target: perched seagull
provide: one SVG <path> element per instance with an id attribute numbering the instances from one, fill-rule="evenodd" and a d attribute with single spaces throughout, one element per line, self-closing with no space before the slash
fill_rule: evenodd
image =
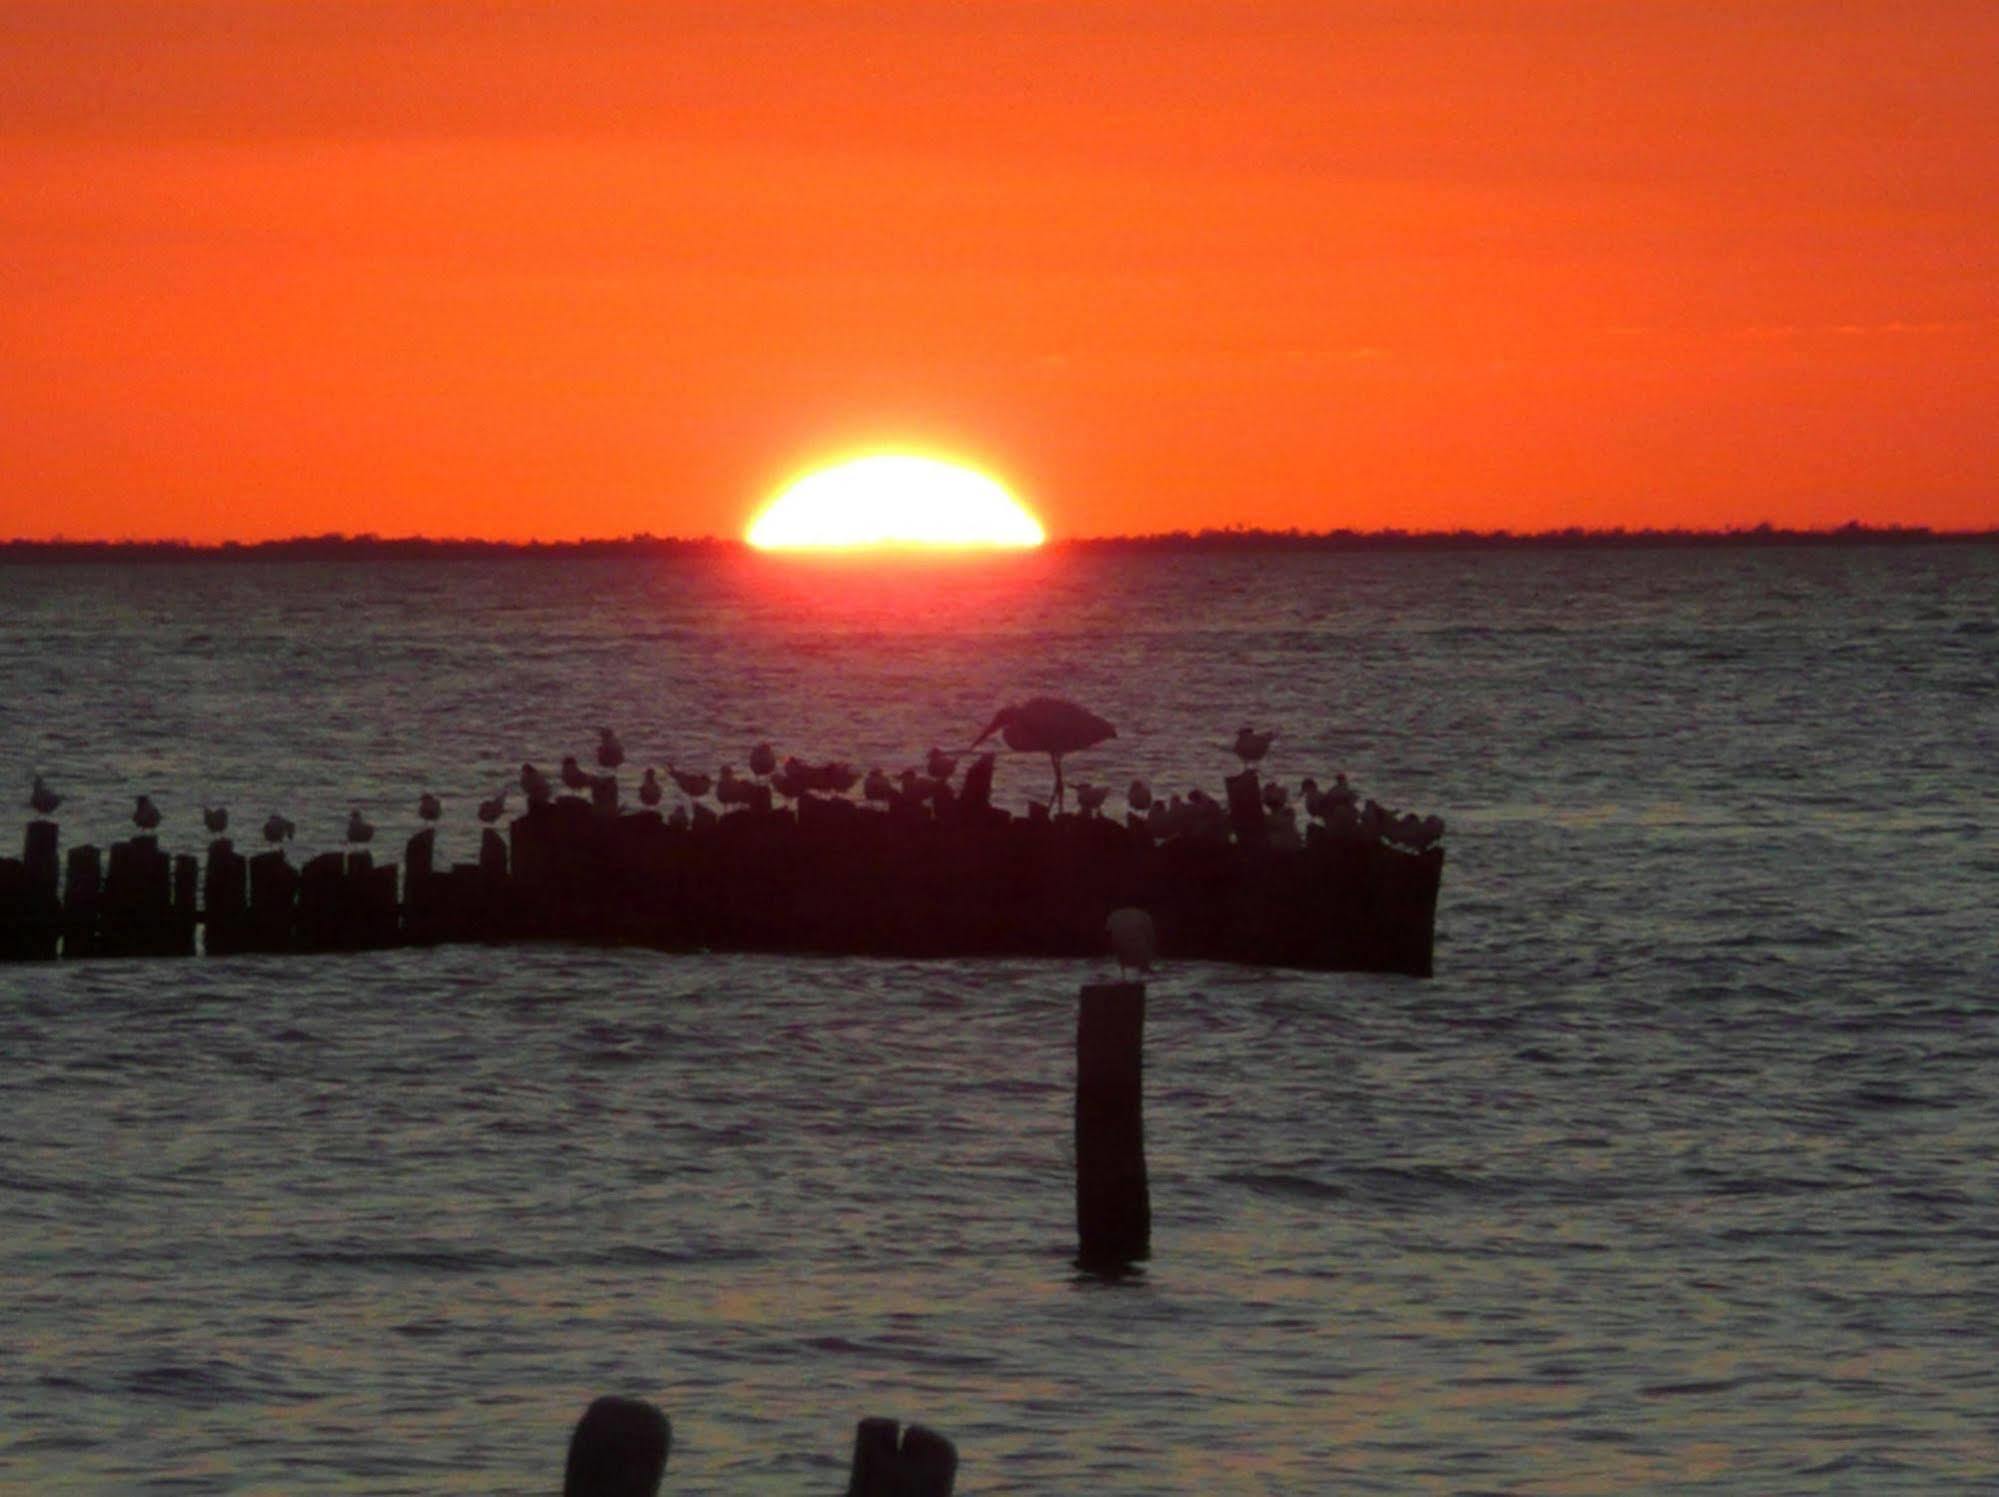
<path id="1" fill-rule="evenodd" d="M 1142 779 L 1134 779 L 1127 790 L 1127 802 L 1133 811 L 1142 814 L 1147 813 L 1154 803 L 1153 795 L 1148 785 Z"/>
<path id="2" fill-rule="evenodd" d="M 738 775 L 732 766 L 724 765 L 715 792 L 717 801 L 725 806 L 736 805 L 753 805 L 756 799 L 756 786 L 754 782 Z"/>
<path id="3" fill-rule="evenodd" d="M 818 787 L 839 795 L 844 795 L 853 789 L 861 780 L 860 774 L 844 762 L 834 761 L 817 767 L 815 774 Z"/>
<path id="4" fill-rule="evenodd" d="M 530 763 L 523 763 L 520 776 L 520 787 L 531 807 L 546 805 L 553 797 L 553 788 L 546 774 Z"/>
<path id="5" fill-rule="evenodd" d="M 1062 759 L 1065 754 L 1079 751 L 1116 737 L 1116 730 L 1110 723 L 1074 703 L 1062 699 L 1042 697 L 1002 708 L 972 744 L 974 748 L 998 731 L 1009 748 L 1019 751 L 1048 753 L 1055 774 L 1055 803 L 1059 809 L 1063 799 Z"/>
<path id="6" fill-rule="evenodd" d="M 648 808 L 655 808 L 660 805 L 663 797 L 663 788 L 658 781 L 656 768 L 647 767 L 638 790 L 638 797 L 642 805 Z"/>
<path id="7" fill-rule="evenodd" d="M 1283 783 L 1274 780 L 1264 784 L 1261 791 L 1261 801 L 1266 810 L 1274 812 L 1283 810 L 1288 805 L 1288 789 Z"/>
<path id="8" fill-rule="evenodd" d="M 681 792 L 691 800 L 699 800 L 708 795 L 713 787 L 713 781 L 708 774 L 696 772 L 683 772 L 669 764 L 669 774 Z"/>
<path id="9" fill-rule="evenodd" d="M 794 801 L 812 787 L 812 773 L 810 767 L 794 756 L 786 759 L 780 771 L 769 780 L 771 788 L 779 797 Z"/>
<path id="10" fill-rule="evenodd" d="M 576 757 L 571 754 L 563 758 L 559 771 L 561 782 L 567 789 L 576 792 L 583 792 L 590 789 L 591 783 L 590 777 L 581 767 Z"/>
<path id="11" fill-rule="evenodd" d="M 925 768 L 928 775 L 935 780 L 948 781 L 955 771 L 959 757 L 944 753 L 940 748 L 933 746 L 926 756 Z"/>
<path id="12" fill-rule="evenodd" d="M 614 730 L 608 727 L 600 728 L 599 743 L 596 752 L 597 763 L 604 769 L 614 771 L 624 763 L 625 752 L 622 744 Z"/>
<path id="13" fill-rule="evenodd" d="M 296 831 L 295 823 L 274 812 L 263 825 L 262 833 L 266 841 L 275 845 L 293 837 Z"/>
<path id="14" fill-rule="evenodd" d="M 34 777 L 28 804 L 30 809 L 40 817 L 52 816 L 62 801 L 62 797 L 47 786 L 43 777 L 37 773 Z"/>
<path id="15" fill-rule="evenodd" d="M 751 749 L 748 762 L 752 775 L 760 779 L 770 776 L 777 768 L 777 758 L 771 745 L 767 742 L 760 742 Z"/>
<path id="16" fill-rule="evenodd" d="M 418 804 L 418 812 L 421 819 L 428 823 L 434 823 L 439 820 L 442 814 L 441 800 L 433 793 L 425 792 L 420 798 Z"/>
<path id="17" fill-rule="evenodd" d="M 1120 975 L 1124 976 L 1130 968 L 1147 975 L 1152 971 L 1157 952 L 1154 922 L 1148 912 L 1133 906 L 1112 911 L 1107 920 L 1106 930 L 1120 966 Z"/>
<path id="18" fill-rule="evenodd" d="M 894 781 L 882 768 L 876 767 L 868 772 L 863 785 L 863 796 L 868 801 L 885 803 L 894 799 L 896 792 Z"/>
<path id="19" fill-rule="evenodd" d="M 667 825 L 679 829 L 685 830 L 689 825 L 690 819 L 687 806 L 683 804 L 674 808 L 667 818 Z"/>
<path id="20" fill-rule="evenodd" d="M 1344 774 L 1338 774 L 1332 787 L 1321 792 L 1311 780 L 1306 781 L 1303 787 L 1305 807 L 1309 814 L 1320 819 L 1329 819 L 1339 812 L 1351 812 L 1356 802 L 1356 797 Z"/>
<path id="21" fill-rule="evenodd" d="M 210 808 L 204 805 L 202 813 L 205 827 L 209 832 L 219 836 L 227 831 L 229 817 L 226 807 Z"/>
<path id="22" fill-rule="evenodd" d="M 1247 724 L 1240 728 L 1233 745 L 1233 750 L 1246 767 L 1259 763 L 1264 758 L 1277 734 L 1274 730 L 1258 734 Z"/>
<path id="23" fill-rule="evenodd" d="M 1108 797 L 1109 788 L 1079 782 L 1076 788 L 1079 809 L 1086 815 L 1093 816 L 1099 814 Z"/>
<path id="24" fill-rule="evenodd" d="M 375 831 L 373 825 L 367 822 L 357 807 L 350 812 L 345 831 L 345 840 L 350 844 L 365 844 L 372 841 Z"/>
<path id="25" fill-rule="evenodd" d="M 149 796 L 141 794 L 137 797 L 132 819 L 134 823 L 142 832 L 151 833 L 160 825 L 161 815 Z"/>
<path id="26" fill-rule="evenodd" d="M 496 823 L 506 812 L 507 790 L 503 787 L 494 797 L 480 801 L 477 811 L 478 819 L 483 823 L 490 825 Z"/>

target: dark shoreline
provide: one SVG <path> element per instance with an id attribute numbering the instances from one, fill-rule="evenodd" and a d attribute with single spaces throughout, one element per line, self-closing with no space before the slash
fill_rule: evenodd
<path id="1" fill-rule="evenodd" d="M 1829 547 L 1990 544 L 1999 542 L 1999 531 L 1938 531 L 1923 527 L 1849 525 L 1823 530 L 1781 529 L 1767 525 L 1718 531 L 1569 529 L 1539 532 L 1281 531 L 1231 528 L 1132 536 L 1074 538 L 1050 542 L 1048 549 L 1088 554 L 1370 553 Z M 475 560 L 680 559 L 750 554 L 745 542 L 724 537 L 668 538 L 643 535 L 611 539 L 521 543 L 445 538 L 326 535 L 250 543 L 197 544 L 181 541 L 0 540 L 0 563 L 366 562 Z"/>

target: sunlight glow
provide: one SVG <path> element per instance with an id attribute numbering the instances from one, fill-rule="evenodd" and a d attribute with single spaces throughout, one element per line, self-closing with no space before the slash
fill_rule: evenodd
<path id="1" fill-rule="evenodd" d="M 930 458 L 904 454 L 872 454 L 822 468 L 790 484 L 753 521 L 746 535 L 750 546 L 768 550 L 852 550 L 882 548 L 1021 548 L 1039 546 L 1046 539 L 1042 525 L 1000 482 L 974 469 Z"/>

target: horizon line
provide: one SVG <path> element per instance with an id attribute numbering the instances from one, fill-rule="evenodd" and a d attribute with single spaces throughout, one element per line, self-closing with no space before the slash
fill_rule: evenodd
<path id="1" fill-rule="evenodd" d="M 1599 546 L 1651 546 L 1947 542 L 1954 543 L 1999 541 L 1999 527 L 1957 530 L 1918 525 L 1872 524 L 1851 520 L 1836 526 L 1783 528 L 1766 521 L 1744 527 L 1565 527 L 1538 530 L 1488 529 L 1339 528 L 1315 531 L 1242 526 L 1049 538 L 1040 549 L 1224 550 L 1265 548 L 1294 550 L 1504 548 Z M 268 539 L 200 541 L 167 537 L 82 538 L 66 536 L 0 539 L 0 559 L 275 559 L 345 555 L 397 560 L 472 556 L 755 552 L 743 538 L 729 536 L 660 536 L 645 532 L 609 537 L 509 540 L 462 536 L 384 536 L 375 532 L 327 532 Z"/>

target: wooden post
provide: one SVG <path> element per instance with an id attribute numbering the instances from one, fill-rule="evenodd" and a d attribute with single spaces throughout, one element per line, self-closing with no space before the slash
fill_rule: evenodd
<path id="1" fill-rule="evenodd" d="M 1077 1073 L 1075 1115 L 1076 1199 L 1080 1265 L 1092 1271 L 1115 1270 L 1149 1256 L 1150 1205 L 1143 1141 L 1142 1086 L 1145 986 L 1139 983 L 1087 984 L 1081 991 L 1077 1037 Z"/>
<path id="2" fill-rule="evenodd" d="M 31 955 L 30 891 L 25 866 L 21 859 L 0 858 L 0 960 L 16 961 L 29 959 Z"/>
<path id="3" fill-rule="evenodd" d="M 170 930 L 171 954 L 192 956 L 195 952 L 195 931 L 199 918 L 197 899 L 200 877 L 200 861 L 192 855 L 180 854 L 172 858 L 172 916 Z"/>
<path id="4" fill-rule="evenodd" d="M 98 922 L 102 890 L 102 867 L 99 849 L 86 845 L 71 849 L 67 859 L 65 883 L 63 953 L 67 959 L 94 956 L 98 949 Z"/>
<path id="5" fill-rule="evenodd" d="M 443 880 L 434 873 L 435 829 L 427 826 L 413 835 L 406 844 L 404 864 L 406 872 L 403 904 L 404 928 L 407 939 L 413 944 L 435 944 L 441 937 L 440 901 L 443 890 Z"/>
<path id="6" fill-rule="evenodd" d="M 669 1456 L 671 1441 L 671 1423 L 658 1408 L 642 1400 L 605 1396 L 594 1401 L 575 1426 L 569 1447 L 563 1483 L 563 1497 L 652 1497 L 658 1491 Z"/>
<path id="7" fill-rule="evenodd" d="M 27 881 L 31 891 L 38 897 L 44 897 L 52 905 L 57 899 L 60 862 L 58 849 L 59 828 L 56 822 L 37 820 L 27 824 L 24 839 L 24 862 Z"/>
<path id="8" fill-rule="evenodd" d="M 274 848 L 249 859 L 250 938 L 245 947 L 262 952 L 280 952 L 292 949 L 295 942 L 296 903 L 299 879 L 282 850 Z"/>
<path id="9" fill-rule="evenodd" d="M 52 821 L 38 820 L 28 823 L 24 837 L 23 884 L 15 905 L 22 954 L 34 960 L 51 960 L 57 956 L 61 929 L 59 827 Z"/>
<path id="10" fill-rule="evenodd" d="M 1262 804 L 1260 779 L 1255 768 L 1247 768 L 1241 772 L 1225 779 L 1230 823 L 1238 842 L 1246 846 L 1263 846 L 1268 840 L 1264 808 Z"/>
<path id="11" fill-rule="evenodd" d="M 950 1441 L 923 1426 L 911 1425 L 898 1441 L 898 1423 L 891 1418 L 863 1418 L 857 1426 L 847 1497 L 951 1497 L 959 1456 Z"/>
<path id="12" fill-rule="evenodd" d="M 214 840 L 209 847 L 205 879 L 204 950 L 209 955 L 226 954 L 242 950 L 245 944 L 247 903 L 245 858 L 234 851 L 232 842 L 226 837 Z"/>
<path id="13" fill-rule="evenodd" d="M 298 895 L 298 944 L 302 950 L 320 952 L 340 949 L 347 859 L 338 851 L 326 851 L 309 858 L 300 869 Z"/>

